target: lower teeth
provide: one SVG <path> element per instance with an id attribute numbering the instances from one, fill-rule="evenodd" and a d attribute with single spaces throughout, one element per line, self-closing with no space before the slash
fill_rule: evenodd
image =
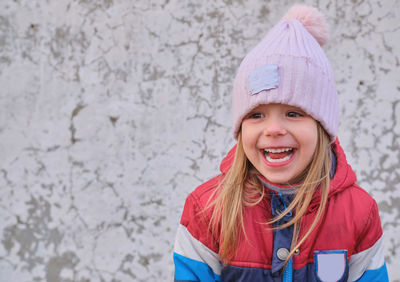
<path id="1" fill-rule="evenodd" d="M 289 160 L 292 155 L 292 153 L 290 153 L 286 156 L 282 158 L 278 159 L 274 159 L 269 156 L 267 152 L 265 155 L 265 156 L 268 161 L 273 163 L 282 162 Z"/>

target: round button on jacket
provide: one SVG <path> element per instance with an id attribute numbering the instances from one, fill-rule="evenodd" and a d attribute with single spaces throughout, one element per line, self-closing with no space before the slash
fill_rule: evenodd
<path id="1" fill-rule="evenodd" d="M 285 258 L 287 258 L 289 254 L 289 250 L 286 248 L 279 248 L 277 251 L 277 257 L 281 260 L 283 261 L 287 259 Z"/>

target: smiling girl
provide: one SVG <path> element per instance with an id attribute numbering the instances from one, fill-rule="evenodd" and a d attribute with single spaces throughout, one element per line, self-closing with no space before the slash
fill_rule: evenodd
<path id="1" fill-rule="evenodd" d="M 388 281 L 383 252 L 383 236 L 376 202 L 361 188 L 355 184 L 356 176 L 348 163 L 337 139 L 339 109 L 336 87 L 330 65 L 321 47 L 327 41 L 327 28 L 322 15 L 315 8 L 304 6 L 294 6 L 287 14 L 243 60 L 236 76 L 233 89 L 233 129 L 237 144 L 222 162 L 220 175 L 201 185 L 187 198 L 178 230 L 174 249 L 175 281 Z"/>

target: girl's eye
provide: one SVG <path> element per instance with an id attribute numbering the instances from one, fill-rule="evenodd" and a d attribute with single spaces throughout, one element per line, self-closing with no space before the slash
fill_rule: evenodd
<path id="1" fill-rule="evenodd" d="M 303 114 L 298 112 L 292 111 L 291 111 L 287 113 L 287 116 L 290 117 L 300 117 L 304 116 Z"/>
<path id="2" fill-rule="evenodd" d="M 249 118 L 252 119 L 258 119 L 264 117 L 264 115 L 260 113 L 253 113 L 249 115 Z"/>

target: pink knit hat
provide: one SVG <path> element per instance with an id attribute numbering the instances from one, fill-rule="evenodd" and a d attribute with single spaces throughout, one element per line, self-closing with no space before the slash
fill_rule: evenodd
<path id="1" fill-rule="evenodd" d="M 335 139 L 338 130 L 339 106 L 335 82 L 330 64 L 321 46 L 327 41 L 328 31 L 323 15 L 316 9 L 308 6 L 297 5 L 292 7 L 284 17 L 266 36 L 243 60 L 236 75 L 233 87 L 233 127 L 235 140 L 237 138 L 243 118 L 254 108 L 261 104 L 278 103 L 291 105 L 299 107 L 310 115 L 321 124 L 330 136 L 332 143 Z"/>

